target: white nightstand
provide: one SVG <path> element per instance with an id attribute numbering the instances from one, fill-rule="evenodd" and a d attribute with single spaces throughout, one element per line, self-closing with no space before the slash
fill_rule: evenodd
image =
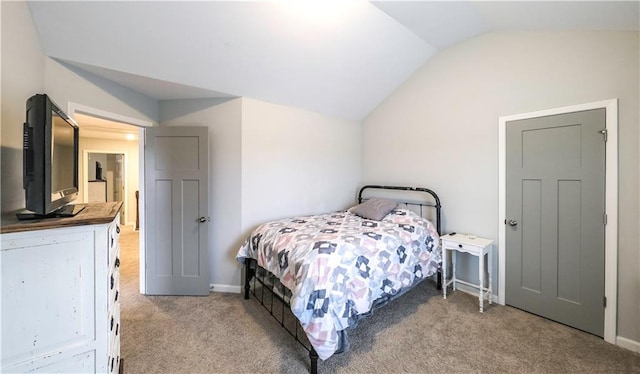
<path id="1" fill-rule="evenodd" d="M 492 303 L 492 254 L 493 240 L 482 238 L 467 234 L 456 234 L 454 235 L 448 234 L 441 236 L 443 264 L 443 275 L 444 281 L 443 292 L 444 300 L 446 297 L 447 288 L 451 283 L 454 291 L 456 288 L 456 283 L 458 283 L 477 288 L 479 289 L 479 307 L 481 314 L 483 311 L 483 301 L 487 296 L 490 304 Z M 463 252 L 479 257 L 479 284 L 474 284 L 456 279 L 456 252 Z M 448 259 L 447 250 L 453 251 L 452 260 L 453 275 L 451 280 L 447 280 Z M 488 287 L 485 287 L 485 270 L 484 272 L 485 255 L 488 255 L 487 261 L 488 263 Z"/>

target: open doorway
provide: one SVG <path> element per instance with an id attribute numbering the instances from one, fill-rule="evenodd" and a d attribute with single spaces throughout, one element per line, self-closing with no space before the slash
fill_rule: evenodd
<path id="1" fill-rule="evenodd" d="M 127 175 L 136 174 L 138 184 L 134 185 L 125 179 L 125 186 L 128 186 L 128 196 L 133 196 L 134 203 L 129 204 L 129 212 L 134 212 L 128 214 L 129 225 L 133 223 L 133 227 L 139 227 L 136 240 L 139 249 L 132 251 L 138 255 L 137 261 L 139 269 L 137 281 L 139 285 L 138 292 L 146 294 L 146 285 L 144 281 L 145 276 L 138 276 L 145 273 L 145 262 L 138 259 L 145 257 L 145 222 L 144 195 L 144 129 L 155 125 L 151 122 L 96 108 L 76 103 L 68 102 L 68 114 L 78 122 L 81 128 L 80 133 L 88 133 L 85 117 L 107 121 L 107 130 L 102 134 L 117 133 L 116 129 L 122 125 L 124 130 L 130 132 L 119 135 L 129 141 L 130 145 L 137 150 L 133 154 L 125 154 L 125 167 Z M 85 123 L 83 132 L 81 122 Z M 94 150 L 104 150 L 95 147 Z M 114 151 L 122 151 L 120 148 Z M 82 169 L 79 173 L 85 173 Z"/>
<path id="2" fill-rule="evenodd" d="M 140 223 L 143 219 L 143 212 L 139 203 L 142 192 L 141 169 L 142 162 L 140 152 L 142 148 L 139 142 L 142 124 L 132 125 L 126 122 L 120 122 L 120 115 L 108 113 L 95 109 L 70 105 L 69 111 L 79 126 L 79 184 L 80 188 L 78 200 L 85 203 L 96 202 L 123 201 L 123 207 L 120 216 L 121 230 L 121 260 L 127 269 L 140 267 L 139 257 L 143 234 Z M 129 279 L 121 279 L 121 285 L 130 284 L 133 291 L 140 282 L 139 271 L 127 271 Z"/>
<path id="3" fill-rule="evenodd" d="M 121 224 L 135 227 L 139 213 L 136 191 L 139 191 L 139 160 L 138 127 L 127 124 L 82 113 L 75 113 L 75 119 L 80 128 L 79 163 L 79 179 L 80 183 L 79 200 L 86 203 L 97 202 L 122 201 Z"/>

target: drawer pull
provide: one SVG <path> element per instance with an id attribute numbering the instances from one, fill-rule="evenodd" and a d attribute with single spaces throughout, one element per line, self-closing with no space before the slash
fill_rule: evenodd
<path id="1" fill-rule="evenodd" d="M 118 301 L 119 293 L 117 290 L 116 292 L 114 301 L 116 302 Z"/>
<path id="2" fill-rule="evenodd" d="M 113 316 L 112 318 L 111 316 L 110 326 L 110 330 L 113 330 L 114 320 Z"/>
<path id="3" fill-rule="evenodd" d="M 117 336 L 119 332 L 119 324 L 117 324 L 116 327 L 115 335 Z"/>
<path id="4" fill-rule="evenodd" d="M 120 228 L 119 225 L 116 225 L 116 231 L 119 235 L 120 232 Z"/>
<path id="5" fill-rule="evenodd" d="M 464 246 L 462 244 L 458 244 L 458 247 L 461 248 Z"/>
<path id="6" fill-rule="evenodd" d="M 120 262 L 119 258 L 116 258 L 115 265 L 116 267 L 120 267 Z"/>
<path id="7" fill-rule="evenodd" d="M 113 275 L 111 275 L 110 280 L 110 289 L 113 289 L 114 287 L 114 279 Z"/>

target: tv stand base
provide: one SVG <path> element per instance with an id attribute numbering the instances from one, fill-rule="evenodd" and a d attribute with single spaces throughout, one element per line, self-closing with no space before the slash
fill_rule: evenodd
<path id="1" fill-rule="evenodd" d="M 44 219 L 51 218 L 72 217 L 76 215 L 83 210 L 87 206 L 84 204 L 70 204 L 62 207 L 48 214 L 38 214 L 28 210 L 24 210 L 16 212 L 16 217 L 20 220 L 25 220 Z"/>

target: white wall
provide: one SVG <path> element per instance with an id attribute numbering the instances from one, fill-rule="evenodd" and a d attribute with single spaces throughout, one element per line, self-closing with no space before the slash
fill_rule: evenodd
<path id="1" fill-rule="evenodd" d="M 209 206 L 209 214 L 211 218 L 209 234 L 209 264 L 211 283 L 216 291 L 239 291 L 240 268 L 234 257 L 242 241 L 240 228 L 241 170 L 241 109 L 242 103 L 241 99 L 228 100 L 214 99 L 199 99 L 195 100 L 173 100 L 160 102 L 160 126 L 203 126 L 209 128 L 209 189 L 210 193 Z"/>
<path id="2" fill-rule="evenodd" d="M 24 192 L 22 184 L 22 125 L 25 120 L 25 101 L 34 94 L 42 92 L 44 85 L 44 55 L 27 5 L 24 1 L 12 2 L 0 1 L 1 17 L 1 125 L 0 131 L 1 155 L 0 179 L 2 184 L 0 208 L 4 212 L 24 208 Z"/>
<path id="3" fill-rule="evenodd" d="M 257 225 L 266 221 L 291 216 L 323 213 L 346 208 L 354 204 L 361 175 L 361 126 L 360 122 L 336 119 L 308 111 L 247 98 L 243 98 L 242 118 L 242 232 L 246 235 Z"/>
<path id="4" fill-rule="evenodd" d="M 434 57 L 363 121 L 363 182 L 415 184 L 433 188 L 442 198 L 444 221 L 443 231 L 468 232 L 498 240 L 498 117 L 515 114 L 615 98 L 619 98 L 619 228 L 618 335 L 640 342 L 640 314 L 639 191 L 638 186 L 639 178 L 639 40 L 637 32 L 506 32 L 483 35 L 446 49 Z M 469 280 L 477 279 L 477 261 L 473 258 L 460 264 L 458 271 Z"/>
<path id="5" fill-rule="evenodd" d="M 81 137 L 79 147 L 79 174 L 80 188 L 78 201 L 83 202 L 85 199 L 84 183 L 86 179 L 85 172 L 85 151 L 95 151 L 113 153 L 126 153 L 125 163 L 126 202 L 127 215 L 125 224 L 130 225 L 135 225 L 136 211 L 136 204 L 135 191 L 139 190 L 139 146 L 137 141 L 101 139 Z M 89 165 L 89 169 L 95 174 L 95 164 Z M 103 169 L 103 173 L 106 173 L 107 162 L 102 163 Z"/>

